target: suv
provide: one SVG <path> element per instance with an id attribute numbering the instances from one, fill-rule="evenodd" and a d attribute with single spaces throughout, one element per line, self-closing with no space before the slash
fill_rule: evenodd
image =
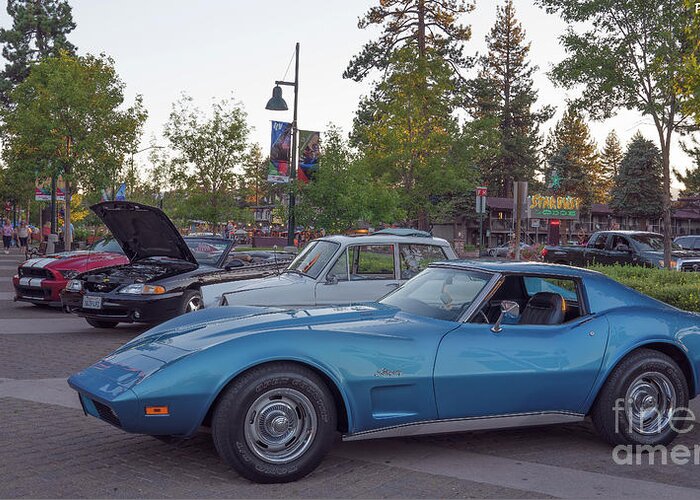
<path id="1" fill-rule="evenodd" d="M 341 305 L 356 302 L 377 300 L 420 272 L 432 262 L 457 259 L 455 252 L 446 240 L 433 237 L 426 233 L 413 232 L 406 236 L 391 231 L 365 236 L 336 236 L 324 237 L 310 242 L 283 272 L 276 276 L 237 282 L 223 283 L 202 287 L 204 306 L 209 307 L 222 305 L 271 306 L 311 306 L 327 304 Z"/>
<path id="2" fill-rule="evenodd" d="M 684 249 L 689 250 L 700 250 L 700 235 L 691 235 L 687 236 L 677 237 L 674 241 L 677 245 Z"/>

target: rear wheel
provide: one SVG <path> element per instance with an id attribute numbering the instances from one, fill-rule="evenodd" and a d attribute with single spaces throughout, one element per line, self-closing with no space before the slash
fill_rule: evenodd
<path id="1" fill-rule="evenodd" d="M 182 308 L 182 314 L 196 311 L 203 308 L 203 304 L 202 297 L 201 293 L 197 290 L 186 290 L 183 295 Z"/>
<path id="2" fill-rule="evenodd" d="M 223 395 L 214 412 L 212 420 L 212 433 L 215 446 L 222 459 L 249 480 L 261 483 L 282 483 L 296 480 L 305 476 L 315 469 L 327 453 L 335 439 L 337 418 L 333 396 L 321 378 L 310 369 L 291 363 L 275 363 L 252 369 L 234 381 Z"/>
<path id="3" fill-rule="evenodd" d="M 688 405 L 689 395 L 688 386 L 683 373 L 673 359 L 662 353 L 648 349 L 639 349 L 629 355 L 614 369 L 602 388 L 592 411 L 593 422 L 601 437 L 613 445 L 664 445 L 670 443 L 684 427 L 685 420 L 689 415 Z"/>
<path id="4" fill-rule="evenodd" d="M 92 326 L 96 328 L 113 328 L 117 326 L 119 322 L 115 321 L 104 320 L 100 320 L 91 318 L 86 318 L 86 321 Z"/>

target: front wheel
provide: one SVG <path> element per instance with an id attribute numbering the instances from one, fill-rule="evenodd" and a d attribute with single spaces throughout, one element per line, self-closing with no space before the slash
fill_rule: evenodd
<path id="1" fill-rule="evenodd" d="M 212 433 L 215 446 L 222 459 L 249 480 L 260 483 L 284 483 L 302 478 L 315 469 L 327 453 L 334 442 L 337 426 L 337 418 L 333 396 L 321 378 L 314 372 L 302 366 L 291 363 L 276 363 L 252 369 L 235 380 L 224 393 L 214 412 L 212 422 Z"/>
<path id="2" fill-rule="evenodd" d="M 183 295 L 182 306 L 182 314 L 196 311 L 203 308 L 203 302 L 201 293 L 197 290 L 186 290 Z"/>
<path id="3" fill-rule="evenodd" d="M 625 357 L 611 374 L 601 390 L 592 411 L 592 420 L 601 437 L 610 443 L 616 445 L 666 445 L 685 429 L 685 423 L 690 414 L 688 409 L 689 393 L 688 386 L 683 373 L 673 359 L 662 353 L 648 349 L 640 349 Z"/>
<path id="4" fill-rule="evenodd" d="M 92 326 L 96 328 L 104 328 L 104 329 L 117 327 L 118 323 L 117 321 L 101 320 L 90 318 L 86 318 L 86 321 Z"/>

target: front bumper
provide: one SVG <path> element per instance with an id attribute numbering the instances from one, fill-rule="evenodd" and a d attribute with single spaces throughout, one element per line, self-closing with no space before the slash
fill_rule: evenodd
<path id="1" fill-rule="evenodd" d="M 182 309 L 182 298 L 183 292 L 174 292 L 157 295 L 131 295 L 113 293 L 73 292 L 64 289 L 61 295 L 62 306 L 71 312 L 83 317 L 107 321 L 115 321 L 129 323 L 159 323 L 179 315 Z M 83 308 L 83 298 L 86 295 L 102 297 L 102 305 L 100 309 L 89 309 Z"/>
<path id="2" fill-rule="evenodd" d="M 15 300 L 39 304 L 61 307 L 61 302 L 60 292 L 66 287 L 67 280 L 59 280 L 48 278 L 32 278 L 26 277 L 20 278 L 17 274 L 13 278 L 13 284 L 15 292 Z"/>

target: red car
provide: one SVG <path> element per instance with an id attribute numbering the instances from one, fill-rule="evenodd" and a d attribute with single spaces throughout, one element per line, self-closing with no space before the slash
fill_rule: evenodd
<path id="1" fill-rule="evenodd" d="M 107 238 L 96 242 L 85 250 L 59 253 L 42 258 L 33 258 L 26 261 L 19 266 L 17 275 L 13 276 L 13 283 L 16 295 L 14 300 L 61 307 L 59 292 L 64 289 L 70 279 L 81 273 L 95 269 L 128 264 L 129 260 L 116 240 L 112 238 Z"/>

